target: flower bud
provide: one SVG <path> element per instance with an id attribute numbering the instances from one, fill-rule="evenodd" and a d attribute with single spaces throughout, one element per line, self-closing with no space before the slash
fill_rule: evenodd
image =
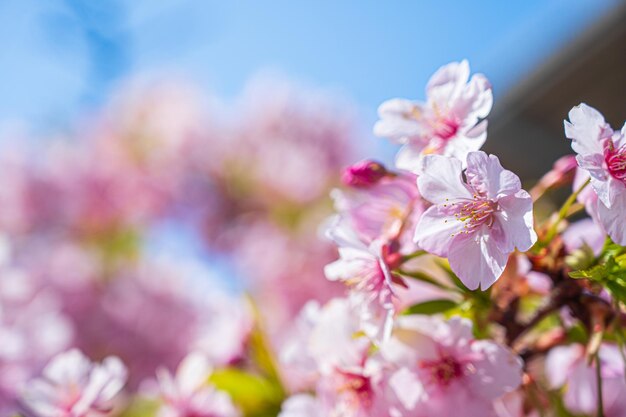
<path id="1" fill-rule="evenodd" d="M 384 165 L 378 162 L 370 160 L 364 160 L 347 167 L 342 174 L 342 182 L 346 185 L 354 187 L 368 187 L 374 185 L 381 179 L 389 174 Z"/>

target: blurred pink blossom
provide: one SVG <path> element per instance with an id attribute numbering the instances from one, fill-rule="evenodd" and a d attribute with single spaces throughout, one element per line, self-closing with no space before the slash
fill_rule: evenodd
<path id="1" fill-rule="evenodd" d="M 212 368 L 207 358 L 199 353 L 191 353 L 182 360 L 174 375 L 164 368 L 160 368 L 157 372 L 157 378 L 160 389 L 160 396 L 163 401 L 157 415 L 161 417 L 236 417 L 240 414 L 233 404 L 228 394 L 213 387 L 208 381 L 212 372 Z"/>
<path id="2" fill-rule="evenodd" d="M 493 401 L 514 390 L 521 384 L 522 366 L 521 360 L 507 348 L 489 340 L 474 340 L 471 323 L 467 319 L 453 318 L 446 322 L 438 318 L 414 316 L 402 316 L 397 319 L 397 327 L 392 338 L 380 348 L 384 358 L 395 366 L 395 370 L 389 381 L 390 386 L 408 413 L 418 416 L 453 415 L 461 417 L 494 416 Z"/>
<path id="3" fill-rule="evenodd" d="M 546 359 L 546 375 L 550 384 L 554 388 L 565 386 L 564 403 L 569 410 L 575 413 L 592 414 L 596 412 L 598 404 L 598 390 L 596 374 L 596 364 L 589 364 L 585 352 L 585 346 L 578 344 L 555 347 L 549 353 Z M 601 364 L 602 386 L 602 394 L 605 417 L 620 417 L 626 415 L 626 399 L 623 394 L 626 390 L 626 380 L 624 374 L 624 362 L 617 346 L 605 343 L 601 345 L 598 352 Z"/>
<path id="4" fill-rule="evenodd" d="M 23 394 L 23 402 L 27 410 L 35 417 L 94 417 L 107 414 L 113 409 L 115 398 L 124 386 L 126 378 L 126 369 L 120 360 L 115 357 L 106 357 L 101 364 L 94 364 L 78 350 L 73 349 L 56 356 L 42 371 L 42 376 L 29 382 Z"/>

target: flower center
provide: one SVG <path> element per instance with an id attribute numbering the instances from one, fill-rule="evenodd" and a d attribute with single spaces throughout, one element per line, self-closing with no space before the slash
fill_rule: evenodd
<path id="1" fill-rule="evenodd" d="M 609 172 L 613 177 L 626 184 L 626 145 L 616 149 L 614 145 L 612 140 L 609 139 L 605 148 L 605 162 L 607 166 Z"/>
<path id="2" fill-rule="evenodd" d="M 455 379 L 463 376 L 463 368 L 460 362 L 459 362 L 451 356 L 447 355 L 437 360 L 427 361 L 420 361 L 418 365 L 420 369 L 425 370 L 430 383 L 443 387 L 447 386 Z"/>
<path id="3" fill-rule="evenodd" d="M 434 134 L 445 141 L 446 141 L 455 136 L 459 128 L 459 124 L 456 120 L 445 118 L 437 119 L 437 122 L 433 125 Z"/>
<path id="4" fill-rule="evenodd" d="M 489 228 L 493 223 L 494 219 L 493 215 L 497 210 L 497 203 L 491 200 L 485 199 L 475 195 L 474 200 L 464 201 L 448 204 L 444 204 L 444 207 L 450 207 L 454 214 L 455 219 L 461 222 L 465 223 L 464 228 L 461 232 L 467 234 L 472 232 L 479 227 L 486 223 Z"/>
<path id="5" fill-rule="evenodd" d="M 368 407 L 371 405 L 373 397 L 373 391 L 369 377 L 357 373 L 338 370 L 339 374 L 341 377 L 341 381 L 337 389 L 339 393 L 344 394 L 351 406 L 355 408 L 362 407 Z"/>

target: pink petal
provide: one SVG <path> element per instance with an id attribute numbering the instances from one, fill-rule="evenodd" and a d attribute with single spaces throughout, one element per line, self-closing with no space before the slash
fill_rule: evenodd
<path id="1" fill-rule="evenodd" d="M 596 412 L 598 394 L 597 387 L 595 366 L 588 366 L 586 362 L 581 360 L 573 369 L 568 380 L 568 386 L 564 398 L 565 405 L 572 411 L 576 413 L 592 414 Z"/>
<path id="2" fill-rule="evenodd" d="M 484 152 L 478 151 L 476 152 L 470 152 L 467 156 L 467 166 L 466 175 L 468 179 L 468 183 L 477 190 L 483 191 L 488 198 L 495 199 L 508 195 L 514 194 L 521 189 L 521 183 L 518 176 L 502 167 L 498 158 L 494 155 L 488 155 Z"/>
<path id="3" fill-rule="evenodd" d="M 565 246 L 568 252 L 571 253 L 585 244 L 589 246 L 593 251 L 595 255 L 599 255 L 605 242 L 605 236 L 606 234 L 602 228 L 591 218 L 585 218 L 571 224 L 562 235 Z"/>
<path id="4" fill-rule="evenodd" d="M 499 248 L 503 252 L 511 252 L 516 248 L 521 251 L 527 251 L 536 242 L 537 236 L 533 226 L 533 222 L 532 199 L 526 191 L 520 190 L 517 194 L 504 197 L 498 200 L 500 211 L 495 214 L 497 222 L 501 229 L 503 234 L 502 239 L 498 239 L 497 243 Z"/>
<path id="5" fill-rule="evenodd" d="M 582 345 L 577 344 L 573 344 L 568 346 L 560 346 L 551 349 L 546 358 L 545 367 L 546 376 L 551 387 L 552 388 L 559 388 L 565 384 L 569 378 L 569 372 L 577 361 L 582 359 L 584 352 Z"/>
<path id="6" fill-rule="evenodd" d="M 508 349 L 486 340 L 479 340 L 471 344 L 471 350 L 483 358 L 472 363 L 476 371 L 467 378 L 471 381 L 469 386 L 474 394 L 488 400 L 493 400 L 505 394 L 513 391 L 519 387 L 522 381 L 522 362 L 520 358 Z"/>
<path id="7" fill-rule="evenodd" d="M 459 234 L 453 239 L 449 249 L 448 256 L 451 268 L 464 284 L 471 290 L 475 290 L 480 286 L 481 290 L 486 290 L 501 276 L 508 259 L 509 254 L 501 251 L 494 240 L 490 235 L 483 232 L 479 232 L 472 235 Z"/>
<path id="8" fill-rule="evenodd" d="M 317 417 L 321 415 L 321 408 L 317 399 L 311 395 L 305 394 L 297 394 L 299 395 L 294 395 L 288 398 L 284 402 L 280 413 L 277 417 Z"/>
<path id="9" fill-rule="evenodd" d="M 389 385 L 395 393 L 398 399 L 406 409 L 410 410 L 414 410 L 420 399 L 424 394 L 424 388 L 417 375 L 406 368 L 401 368 L 392 375 L 389 380 Z"/>
<path id="10" fill-rule="evenodd" d="M 414 240 L 419 247 L 433 254 L 443 257 L 447 257 L 451 242 L 455 237 L 464 230 L 465 223 L 458 220 L 453 216 L 448 208 L 437 206 L 430 206 L 422 215 L 416 227 L 415 231 Z"/>
<path id="11" fill-rule="evenodd" d="M 488 124 L 487 120 L 483 120 L 483 121 L 474 126 L 470 129 L 463 132 L 459 132 L 455 138 L 451 140 L 445 150 L 444 155 L 454 157 L 460 159 L 465 166 L 467 156 L 469 152 L 478 151 L 486 141 L 487 135 L 487 128 Z"/>

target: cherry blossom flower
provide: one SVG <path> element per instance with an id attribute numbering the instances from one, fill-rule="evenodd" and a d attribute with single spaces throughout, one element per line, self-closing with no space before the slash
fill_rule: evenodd
<path id="1" fill-rule="evenodd" d="M 301 396 L 292 397 L 283 407 L 283 415 L 304 415 L 317 409 L 320 415 L 349 417 L 386 416 L 393 407 L 393 396 L 386 392 L 386 386 L 381 364 L 377 359 L 369 356 L 371 341 L 359 333 L 359 322 L 349 299 L 333 299 L 321 308 L 313 308 L 312 304 L 303 310 L 308 325 L 294 336 L 281 355 L 282 362 L 286 367 L 299 366 L 303 370 L 309 369 L 309 374 L 313 371 L 318 377 L 314 389 L 317 397 Z"/>
<path id="2" fill-rule="evenodd" d="M 522 361 L 508 349 L 494 342 L 486 340 L 473 340 L 471 322 L 465 319 L 453 318 L 447 322 L 435 317 L 413 316 L 400 316 L 396 322 L 396 328 L 391 339 L 380 347 L 384 358 L 394 365 L 395 370 L 389 380 L 389 384 L 408 413 L 413 416 L 452 415 L 461 417 L 494 416 L 493 401 L 514 390 L 520 385 L 522 373 Z"/>
<path id="3" fill-rule="evenodd" d="M 389 252 L 389 247 L 378 240 L 372 242 L 367 246 L 346 223 L 338 219 L 328 231 L 328 236 L 338 245 L 340 259 L 327 265 L 324 270 L 326 277 L 332 281 L 341 281 L 347 284 L 351 289 L 351 298 L 360 311 L 361 321 L 361 329 L 369 336 L 375 339 L 387 338 L 389 334 L 395 310 L 392 298 L 394 294 L 394 284 L 403 285 L 402 279 L 392 276 L 391 271 L 401 259 L 397 255 Z"/>
<path id="4" fill-rule="evenodd" d="M 487 122 L 483 120 L 491 110 L 493 98 L 490 84 L 482 74 L 476 74 L 469 78 L 470 72 L 468 61 L 464 60 L 443 66 L 431 77 L 426 88 L 427 99 L 425 103 L 401 99 L 394 99 L 384 102 L 379 108 L 380 121 L 374 126 L 374 132 L 377 136 L 386 137 L 393 141 L 404 145 L 396 157 L 396 166 L 401 169 L 414 170 L 423 155 L 436 153 L 456 157 L 464 161 L 467 152 L 479 150 L 486 139 Z"/>
<path id="5" fill-rule="evenodd" d="M 594 415 L 597 409 L 598 395 L 596 371 L 596 365 L 588 363 L 585 352 L 585 346 L 578 344 L 574 344 L 567 346 L 561 346 L 551 349 L 546 359 L 546 375 L 550 384 L 554 388 L 565 386 L 564 403 L 569 410 L 575 413 Z M 601 364 L 603 406 L 606 417 L 620 417 L 626 415 L 626 398 L 623 394 L 626 390 L 626 380 L 624 374 L 624 363 L 618 347 L 610 344 L 602 344 L 598 352 Z"/>
<path id="6" fill-rule="evenodd" d="M 416 249 L 410 233 L 403 233 L 412 229 L 423 212 L 424 207 L 417 188 L 415 175 L 406 173 L 384 177 L 367 187 L 353 187 L 347 190 L 334 189 L 331 193 L 335 207 L 340 216 L 357 232 L 361 239 L 368 243 L 378 240 L 389 242 L 397 242 L 401 246 L 396 250 L 406 253 L 410 253 Z"/>
<path id="7" fill-rule="evenodd" d="M 304 306 L 297 319 L 290 335 L 284 343 L 280 353 L 281 364 L 290 369 L 298 369 L 301 375 L 305 373 L 318 375 L 331 373 L 338 367 L 347 367 L 360 364 L 371 343 L 366 337 L 355 337 L 359 331 L 358 319 L 349 300 L 345 298 L 334 298 L 321 307 L 317 302 L 311 302 Z"/>
<path id="8" fill-rule="evenodd" d="M 206 357 L 198 353 L 192 353 L 185 357 L 178 367 L 175 375 L 170 374 L 166 369 L 162 368 L 157 371 L 157 378 L 160 388 L 163 403 L 158 413 L 158 417 L 235 417 L 239 415 L 228 394 L 215 388 L 207 381 L 212 372 L 212 368 Z"/>
<path id="9" fill-rule="evenodd" d="M 530 195 L 522 189 L 519 178 L 512 172 L 504 169 L 496 156 L 479 151 L 468 153 L 464 182 L 461 161 L 455 158 L 433 155 L 425 157 L 421 163 L 418 179 L 418 187 L 422 196 L 433 204 L 421 217 L 415 232 L 415 241 L 421 248 L 439 256 L 448 257 L 452 269 L 469 289 L 487 289 L 497 280 L 504 270 L 510 253 L 516 248 L 522 251 L 528 250 L 538 238 L 533 228 L 532 201 Z"/>
<path id="10" fill-rule="evenodd" d="M 113 408 L 115 398 L 124 386 L 126 378 L 126 368 L 117 357 L 106 357 L 101 364 L 94 364 L 78 350 L 74 349 L 57 355 L 43 370 L 42 376 L 29 382 L 23 394 L 23 401 L 25 408 L 35 417 L 85 417 L 98 416 L 109 413 Z"/>
<path id="11" fill-rule="evenodd" d="M 5 259 L 1 259 L 0 267 L 0 415 L 12 415 L 17 405 L 16 401 L 28 380 L 38 374 L 43 366 L 54 356 L 68 348 L 73 339 L 74 329 L 68 317 L 61 311 L 63 307 L 62 300 L 52 290 L 40 288 L 33 276 L 25 271 L 12 265 L 4 264 Z"/>
<path id="12" fill-rule="evenodd" d="M 567 138 L 572 139 L 571 147 L 577 154 L 578 165 L 589 173 L 591 185 L 598 196 L 597 211 L 597 218 L 612 239 L 619 244 L 626 245 L 626 179 L 626 125 L 619 131 L 614 131 L 597 110 L 583 103 L 571 109 L 569 113 L 569 121 L 565 121 L 565 133 Z"/>

